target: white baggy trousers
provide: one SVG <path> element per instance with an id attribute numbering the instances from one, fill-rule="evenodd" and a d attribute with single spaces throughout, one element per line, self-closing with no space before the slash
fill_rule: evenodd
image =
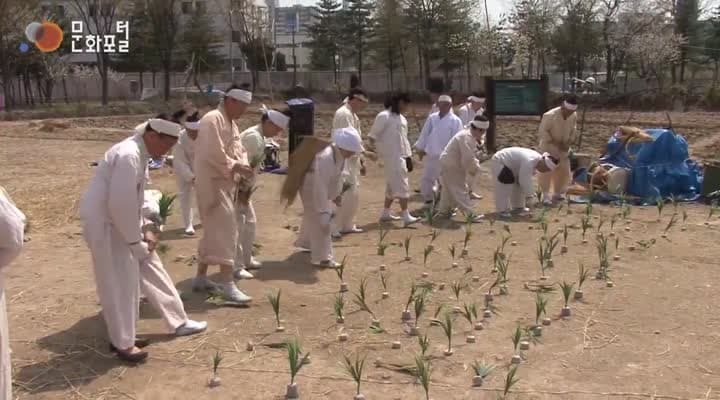
<path id="1" fill-rule="evenodd" d="M 98 295 L 102 309 L 102 314 L 106 323 L 111 343 L 118 349 L 127 349 L 134 346 L 136 335 L 136 322 L 138 318 L 139 290 L 145 295 L 153 307 L 157 310 L 171 332 L 184 324 L 188 319 L 179 295 L 171 279 L 165 270 L 157 253 L 153 251 L 148 259 L 140 263 L 133 257 L 129 247 L 120 234 L 108 223 L 87 223 L 83 228 L 84 237 L 91 252 L 94 268 Z"/>
<path id="2" fill-rule="evenodd" d="M 9 339 L 9 333 L 7 315 L 6 301 L 4 288 L 4 284 L 0 277 L 0 395 L 0 399 L 12 399 L 12 382 L 11 365 Z"/>
<path id="3" fill-rule="evenodd" d="M 434 156 L 426 155 L 423 160 L 423 174 L 421 180 L 421 194 L 425 202 L 433 201 L 435 197 L 435 186 L 440 178 L 441 170 L 441 165 L 439 156 Z"/>
<path id="4" fill-rule="evenodd" d="M 249 201 L 247 205 L 239 203 L 237 204 L 236 215 L 238 230 L 238 236 L 236 246 L 236 251 L 234 263 L 234 268 L 247 268 L 250 264 L 252 260 L 252 252 L 256 234 L 256 216 L 252 201 Z"/>
<path id="5" fill-rule="evenodd" d="M 525 207 L 525 198 L 521 188 L 517 182 L 512 184 L 503 184 L 497 179 L 504 166 L 504 165 L 499 162 L 493 160 L 491 163 L 491 177 L 494 183 L 494 191 L 496 211 L 499 213 L 506 212 L 513 210 L 521 209 Z"/>
<path id="6" fill-rule="evenodd" d="M 441 175 L 441 187 L 442 185 L 440 200 L 438 207 L 439 212 L 450 212 L 457 207 L 466 215 L 470 213 L 474 212 L 473 207 L 466 184 L 467 180 L 467 176 L 463 170 L 450 169 L 443 171 Z"/>
<path id="7" fill-rule="evenodd" d="M 195 196 L 194 184 L 190 181 L 185 180 L 180 176 L 176 174 L 176 178 L 178 190 L 178 199 L 179 199 L 182 217 L 185 230 L 188 230 L 194 227 L 193 199 Z"/>
<path id="8" fill-rule="evenodd" d="M 303 217 L 299 232 L 299 236 L 296 243 L 297 246 L 303 248 L 311 250 L 311 263 L 318 264 L 323 261 L 334 260 L 331 236 L 330 225 L 322 226 L 320 222 L 320 214 L 316 211 L 316 207 L 312 203 L 315 198 L 313 193 L 314 185 L 310 184 L 304 184 L 301 189 L 300 194 L 301 200 L 303 204 Z"/>

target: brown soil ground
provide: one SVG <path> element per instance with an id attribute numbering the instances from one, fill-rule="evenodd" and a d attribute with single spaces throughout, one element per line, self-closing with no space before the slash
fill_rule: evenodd
<path id="1" fill-rule="evenodd" d="M 368 355 L 362 391 L 368 399 L 424 399 L 424 393 L 414 378 L 387 365 L 412 365 L 419 346 L 399 319 L 412 281 L 446 282 L 445 290 L 435 289 L 419 327 L 430 337 L 432 362 L 432 399 L 494 399 L 501 389 L 513 351 L 510 337 L 516 326 L 535 323 L 533 284 L 541 273 L 535 255 L 539 226 L 527 220 L 508 223 L 512 236 L 509 296 L 495 296 L 499 313 L 486 320 L 476 344 L 465 344 L 468 322 L 457 316 L 453 338 L 454 356 L 442 356 L 447 343 L 440 327 L 429 327 L 429 319 L 438 305 L 456 306 L 449 282 L 464 281 L 469 285 L 459 301 L 481 305 L 491 279 L 492 255 L 504 231 L 502 224 L 474 224 L 469 255 L 453 270 L 447 248 L 453 242 L 460 248 L 464 234 L 461 221 L 439 220 L 436 250 L 423 268 L 423 249 L 429 241 L 430 228 L 425 223 L 410 229 L 392 229 L 387 240 L 392 244 L 384 258 L 376 255 L 377 219 L 382 206 L 383 172 L 373 163 L 362 183 L 362 208 L 356 221 L 367 231 L 335 242 L 336 255 L 350 257 L 345 279 L 349 284 L 344 328 L 335 324 L 332 309 L 339 282 L 334 272 L 310 268 L 307 255 L 296 253 L 292 245 L 300 217 L 299 205 L 278 213 L 279 176 L 262 175 L 260 190 L 255 194 L 261 259 L 266 263 L 253 280 L 238 285 L 256 299 L 251 307 L 242 309 L 213 306 L 189 290 L 197 239 L 181 238 L 179 215 L 172 215 L 163 240 L 171 247 L 164 260 L 185 299 L 189 316 L 210 322 L 207 334 L 177 339 L 165 335 L 162 322 L 149 306 L 143 306 L 139 332 L 153 339 L 150 361 L 136 368 L 121 363 L 110 354 L 96 296 L 89 254 L 80 233 L 76 212 L 77 201 L 93 171 L 90 165 L 114 142 L 127 136 L 127 129 L 142 121 L 142 116 L 62 120 L 70 125 L 44 132 L 40 122 L 8 122 L 0 125 L 0 180 L 32 222 L 32 238 L 19 259 L 5 273 L 16 399 L 282 399 L 289 376 L 285 351 L 274 345 L 296 335 L 313 361 L 297 377 L 303 399 L 351 399 L 355 386 L 338 365 L 344 353 Z M 719 399 L 720 363 L 717 357 L 720 321 L 713 305 L 720 302 L 715 274 L 719 220 L 714 216 L 706 226 L 707 206 L 679 205 L 690 215 L 682 232 L 679 223 L 664 240 L 661 235 L 674 210 L 668 204 L 659 222 L 655 207 L 633 208 L 629 223 L 619 222 L 616 227 L 619 260 L 612 262 L 613 289 L 592 278 L 584 284 L 585 300 L 571 303 L 573 317 L 560 320 L 561 291 L 547 294 L 552 325 L 545 328 L 541 341 L 525 353 L 510 399 Z M 580 218 L 584 207 L 577 205 L 571 213 L 551 211 L 550 233 L 567 224 L 573 226 L 568 240 L 569 254 L 556 256 L 548 283 L 577 281 L 578 263 L 595 270 L 598 264 L 593 232 L 588 234 L 589 244 L 581 244 Z M 713 159 L 720 145 L 714 137 L 720 122 L 710 113 L 673 114 L 673 124 L 692 144 L 694 157 Z M 614 126 L 625 121 L 630 113 L 588 113 L 584 151 L 600 150 Z M 537 121 L 516 118 L 499 120 L 499 143 L 534 144 Z M 351 299 L 363 277 L 368 279 L 370 303 L 386 332 L 373 334 L 368 328 L 370 316 L 357 310 Z M 484 360 L 497 366 L 481 389 L 471 388 L 472 361 Z M 275 333 L 274 316 L 265 295 L 282 288 L 281 313 L 287 332 Z M 211 357 L 220 350 L 224 358 L 219 371 L 223 386 L 211 390 L 206 384 L 211 375 Z M 619 209 L 595 205 L 593 224 L 609 233 L 609 217 Z M 154 187 L 175 192 L 174 180 L 168 168 L 152 174 Z M 481 177 L 477 186 L 485 198 L 476 204 L 479 211 L 490 210 L 492 203 L 488 177 Z M 635 114 L 632 121 L 644 126 L 665 126 L 664 114 Z M 387 263 L 390 298 L 382 301 L 378 267 Z M 412 234 L 411 262 L 404 262 L 403 238 Z M 322 110 L 318 132 L 327 132 L 330 109 Z M 341 329 L 350 335 L 345 344 L 336 339 Z M 638 242 L 655 239 L 655 244 L 644 249 Z M 258 344 L 253 352 L 245 351 L 249 340 Z M 363 124 L 369 130 L 372 114 L 366 113 Z M 416 186 L 422 171 L 415 171 L 411 178 Z M 399 350 L 391 350 L 393 340 L 402 343 Z"/>

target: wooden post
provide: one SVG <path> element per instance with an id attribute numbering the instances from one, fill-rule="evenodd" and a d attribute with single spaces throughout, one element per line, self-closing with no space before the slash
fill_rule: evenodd
<path id="1" fill-rule="evenodd" d="M 485 143 L 488 154 L 493 154 L 496 150 L 496 128 L 495 91 L 494 81 L 492 76 L 485 76 L 485 83 L 486 109 L 486 115 L 489 120 L 489 128 L 486 133 Z"/>

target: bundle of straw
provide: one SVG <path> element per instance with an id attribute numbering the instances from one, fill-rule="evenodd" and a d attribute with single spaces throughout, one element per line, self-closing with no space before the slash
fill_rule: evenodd
<path id="1" fill-rule="evenodd" d="M 313 163 L 315 155 L 330 145 L 330 142 L 313 136 L 306 136 L 303 140 L 290 156 L 288 169 L 286 178 L 281 189 L 280 198 L 281 202 L 286 203 L 286 207 L 292 205 L 303 183 L 305 175 Z"/>

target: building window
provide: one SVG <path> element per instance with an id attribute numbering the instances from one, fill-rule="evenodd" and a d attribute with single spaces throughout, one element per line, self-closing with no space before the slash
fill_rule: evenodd
<path id="1" fill-rule="evenodd" d="M 181 9 L 183 14 L 187 15 L 192 13 L 192 2 L 188 1 L 186 1 L 181 3 Z"/>

